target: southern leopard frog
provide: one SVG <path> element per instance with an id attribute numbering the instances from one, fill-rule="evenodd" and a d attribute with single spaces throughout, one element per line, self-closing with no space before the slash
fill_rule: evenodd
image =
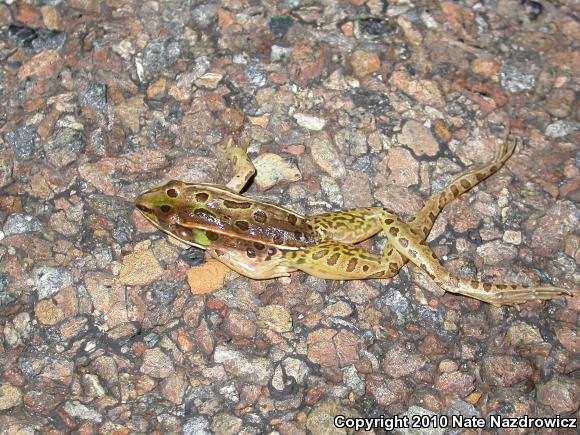
<path id="1" fill-rule="evenodd" d="M 563 288 L 526 286 L 487 283 L 455 277 L 444 267 L 425 241 L 439 213 L 451 201 L 500 169 L 514 151 L 517 141 L 507 139 L 507 135 L 493 160 L 483 166 L 463 172 L 443 190 L 432 195 L 418 213 L 407 222 L 403 222 L 395 213 L 386 208 L 360 208 L 305 217 L 288 209 L 239 195 L 256 170 L 244 150 L 229 142 L 228 158 L 236 174 L 226 185 L 196 184 L 174 181 L 148 191 L 137 197 L 136 206 L 146 218 L 163 231 L 190 245 L 206 250 L 210 255 L 241 274 L 254 279 L 264 279 L 287 276 L 293 271 L 300 270 L 319 278 L 345 280 L 394 277 L 406 262 L 410 261 L 422 269 L 444 290 L 468 296 L 495 305 L 519 304 L 527 301 L 559 298 L 572 292 Z M 388 240 L 382 255 L 374 254 L 354 245 L 383 231 Z"/>

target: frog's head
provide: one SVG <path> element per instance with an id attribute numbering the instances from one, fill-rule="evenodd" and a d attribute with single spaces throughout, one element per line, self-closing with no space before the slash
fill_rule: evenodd
<path id="1" fill-rule="evenodd" d="M 188 188 L 185 183 L 178 181 L 171 181 L 164 185 L 151 189 L 138 196 L 135 202 L 137 209 L 149 220 L 159 228 L 166 229 L 179 223 L 179 206 L 183 193 Z"/>

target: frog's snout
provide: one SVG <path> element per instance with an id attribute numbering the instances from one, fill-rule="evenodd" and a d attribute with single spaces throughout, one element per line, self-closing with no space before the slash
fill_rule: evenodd
<path id="1" fill-rule="evenodd" d="M 145 192 L 137 197 L 135 201 L 135 207 L 146 217 L 150 219 L 154 219 L 156 215 L 155 211 L 154 206 L 151 202 L 150 195 L 147 194 L 150 192 Z"/>

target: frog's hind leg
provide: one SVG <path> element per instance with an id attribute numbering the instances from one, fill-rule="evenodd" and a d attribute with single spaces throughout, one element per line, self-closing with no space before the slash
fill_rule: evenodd
<path id="1" fill-rule="evenodd" d="M 420 234 L 427 238 L 439 213 L 453 200 L 496 172 L 501 168 L 513 153 L 516 147 L 519 142 L 519 138 L 513 136 L 508 139 L 507 134 L 501 145 L 497 150 L 493 159 L 485 165 L 468 170 L 462 173 L 456 178 L 443 190 L 435 193 L 428 199 L 423 207 L 414 217 L 409 220 L 409 226 L 415 233 Z"/>
<path id="2" fill-rule="evenodd" d="M 393 247 L 417 266 L 424 270 L 436 283 L 446 291 L 471 297 L 497 306 L 518 304 L 533 300 L 543 300 L 561 298 L 566 295 L 570 295 L 576 291 L 559 288 L 549 287 L 532 287 L 516 285 L 495 284 L 487 283 L 455 277 L 444 267 L 431 249 L 425 244 L 423 237 L 412 231 L 409 225 L 401 221 L 393 214 L 384 211 L 382 222 L 385 233 Z"/>
<path id="3" fill-rule="evenodd" d="M 293 267 L 318 278 L 344 280 L 379 278 L 389 278 L 397 274 L 401 264 L 395 261 L 388 262 L 384 257 L 374 254 L 352 245 L 329 240 L 315 245 L 301 248 L 297 250 L 290 250 L 283 253 L 284 257 Z"/>
<path id="4" fill-rule="evenodd" d="M 349 244 L 355 244 L 365 240 L 373 236 L 382 231 L 380 220 L 381 209 L 375 208 L 357 208 L 349 210 L 333 212 L 315 215 L 307 217 L 307 223 L 312 229 L 317 240 L 322 241 L 334 241 Z"/>

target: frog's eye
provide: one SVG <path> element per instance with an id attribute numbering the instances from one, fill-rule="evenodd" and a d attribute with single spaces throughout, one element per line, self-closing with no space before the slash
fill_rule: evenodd
<path id="1" fill-rule="evenodd" d="M 167 195 L 172 198 L 176 198 L 177 197 L 179 193 L 178 192 L 175 188 L 171 188 L 166 191 L 166 193 Z"/>
<path id="2" fill-rule="evenodd" d="M 161 211 L 164 213 L 169 213 L 171 209 L 171 206 L 166 204 L 164 204 L 160 206 Z"/>

